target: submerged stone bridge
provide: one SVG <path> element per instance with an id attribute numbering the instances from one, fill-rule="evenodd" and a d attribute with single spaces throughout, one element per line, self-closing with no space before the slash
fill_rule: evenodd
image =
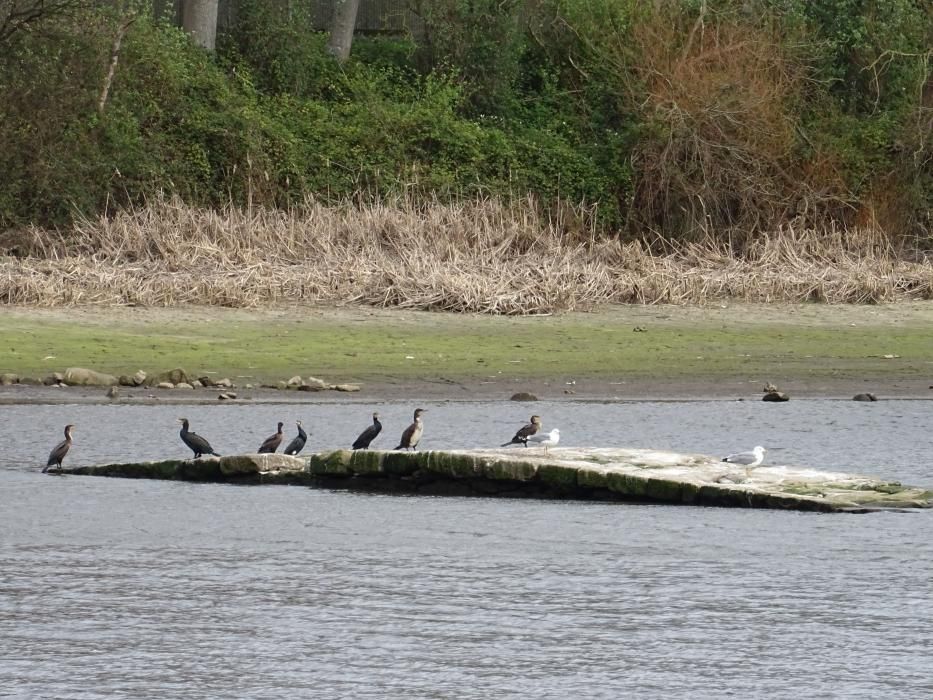
<path id="1" fill-rule="evenodd" d="M 708 456 L 638 449 L 553 447 L 547 455 L 538 449 L 498 449 L 413 452 L 364 450 L 356 451 L 343 450 L 315 453 L 303 458 L 274 454 L 254 454 L 67 468 L 64 473 L 102 476 L 261 484 L 293 484 L 343 489 L 439 495 L 467 495 L 559 498 L 801 510 L 829 512 L 865 512 L 881 509 L 909 509 L 933 507 L 933 492 L 871 477 L 792 466 L 760 466 L 747 470 L 743 466 L 724 463 Z"/>

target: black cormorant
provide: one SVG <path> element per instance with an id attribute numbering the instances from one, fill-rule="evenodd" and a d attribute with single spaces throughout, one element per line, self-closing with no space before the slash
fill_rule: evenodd
<path id="1" fill-rule="evenodd" d="M 179 418 L 178 420 L 182 423 L 182 427 L 180 431 L 180 436 L 182 440 L 194 453 L 194 458 L 198 458 L 205 454 L 216 456 L 221 456 L 214 451 L 209 442 L 203 437 L 193 432 L 189 431 L 189 422 L 187 418 Z"/>
<path id="2" fill-rule="evenodd" d="M 372 441 L 378 436 L 382 429 L 382 425 L 379 419 L 379 412 L 373 412 L 373 424 L 365 429 L 352 444 L 352 449 L 368 449 Z"/>
<path id="3" fill-rule="evenodd" d="M 307 435 L 302 426 L 302 421 L 296 421 L 296 425 L 298 430 L 298 434 L 288 445 L 284 451 L 284 454 L 289 455 L 297 455 L 305 446 L 307 439 Z"/>
<path id="4" fill-rule="evenodd" d="M 419 408 L 414 411 L 414 422 L 406 428 L 402 435 L 400 443 L 395 449 L 404 449 L 415 450 L 421 438 L 423 431 L 423 422 L 421 416 L 426 410 Z"/>
<path id="5" fill-rule="evenodd" d="M 46 467 L 41 472 L 46 473 L 50 467 L 57 466 L 59 472 L 62 468 L 62 462 L 71 447 L 72 441 L 72 433 L 74 425 L 70 424 L 65 426 L 64 431 L 65 439 L 55 446 L 49 455 Z"/>
<path id="6" fill-rule="evenodd" d="M 275 453 L 283 439 L 283 422 L 279 422 L 277 425 L 277 432 L 265 439 L 261 446 L 260 446 L 257 453 Z"/>
<path id="7" fill-rule="evenodd" d="M 527 447 L 528 438 L 538 432 L 541 426 L 541 418 L 537 415 L 532 415 L 529 423 L 519 429 L 510 441 L 501 445 L 503 447 L 513 444 L 522 444 Z"/>

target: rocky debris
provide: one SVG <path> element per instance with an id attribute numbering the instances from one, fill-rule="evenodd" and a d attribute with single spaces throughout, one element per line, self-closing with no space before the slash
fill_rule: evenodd
<path id="1" fill-rule="evenodd" d="M 176 384 L 174 388 L 177 389 L 193 390 L 194 388 L 195 387 L 191 384 L 186 382 L 181 382 Z"/>
<path id="2" fill-rule="evenodd" d="M 343 383 L 339 384 L 333 385 L 332 384 L 331 389 L 341 392 L 358 392 L 362 389 L 359 385 L 348 383 Z"/>
<path id="3" fill-rule="evenodd" d="M 164 382 L 160 382 L 154 387 L 160 389 L 174 389 L 175 385 L 171 382 L 165 381 Z"/>
<path id="4" fill-rule="evenodd" d="M 853 398 L 854 401 L 865 401 L 872 402 L 878 400 L 876 395 L 870 392 L 856 394 Z"/>
<path id="5" fill-rule="evenodd" d="M 287 388 L 295 388 L 300 387 L 303 383 L 302 377 L 295 375 L 286 381 Z"/>
<path id="6" fill-rule="evenodd" d="M 173 385 L 184 382 L 190 384 L 191 378 L 183 368 L 177 368 L 162 372 L 146 379 L 147 386 L 157 386 L 163 383 L 170 383 Z"/>
<path id="7" fill-rule="evenodd" d="M 228 378 L 221 378 L 223 379 L 216 380 L 212 386 L 216 387 L 225 388 L 235 388 L 236 385 Z"/>
<path id="8" fill-rule="evenodd" d="M 277 471 L 304 471 L 306 467 L 305 459 L 282 454 L 246 454 L 240 455 L 225 456 L 220 458 L 220 471 L 225 476 L 237 476 L 263 473 Z"/>
<path id="9" fill-rule="evenodd" d="M 784 402 L 789 401 L 790 396 L 783 392 L 778 391 L 774 391 L 763 394 L 762 400 L 768 402 Z"/>
<path id="10" fill-rule="evenodd" d="M 510 401 L 537 401 L 538 397 L 528 392 L 517 392 L 510 397 Z"/>
<path id="11" fill-rule="evenodd" d="M 204 376 L 198 377 L 196 381 L 199 382 L 201 386 L 210 388 L 214 386 L 214 380 L 206 375 Z"/>
<path id="12" fill-rule="evenodd" d="M 18 375 L 11 373 L 4 373 L 0 375 L 0 386 L 7 386 L 20 383 L 20 378 Z"/>
<path id="13" fill-rule="evenodd" d="M 113 400 L 117 400 L 120 394 L 119 390 L 117 386 L 111 386 L 107 391 L 105 395 L 108 399 Z"/>
<path id="14" fill-rule="evenodd" d="M 58 386 L 62 384 L 64 380 L 64 376 L 60 372 L 55 372 L 43 378 L 43 385 L 48 386 Z"/>
<path id="15" fill-rule="evenodd" d="M 121 375 L 118 380 L 119 385 L 129 387 L 137 387 L 146 384 L 147 374 L 144 370 L 141 369 L 132 375 Z"/>
<path id="16" fill-rule="evenodd" d="M 35 386 L 39 386 L 43 383 L 41 379 L 34 377 L 25 376 L 21 377 L 19 383 L 23 385 Z"/>
<path id="17" fill-rule="evenodd" d="M 66 369 L 63 378 L 63 383 L 70 386 L 114 386 L 118 384 L 118 379 L 113 375 L 107 374 L 84 368 L 75 367 Z"/>
<path id="18" fill-rule="evenodd" d="M 218 399 L 222 401 L 229 400 L 234 400 L 237 398 L 237 394 L 233 392 L 225 392 L 218 395 Z"/>

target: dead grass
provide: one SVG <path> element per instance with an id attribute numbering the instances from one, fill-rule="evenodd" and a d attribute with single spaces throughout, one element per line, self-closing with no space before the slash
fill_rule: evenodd
<path id="1" fill-rule="evenodd" d="M 156 306 L 195 304 L 246 308 L 281 302 L 341 304 L 499 314 L 531 314 L 584 309 L 604 303 L 697 304 L 722 299 L 762 302 L 866 303 L 933 298 L 933 264 L 925 257 L 911 259 L 890 248 L 882 234 L 863 231 L 785 229 L 743 244 L 741 256 L 724 243 L 667 244 L 660 254 L 644 243 L 599 239 L 591 232 L 568 233 L 565 221 L 545 218 L 531 202 L 508 205 L 491 199 L 457 204 L 426 203 L 397 199 L 360 206 L 350 203 L 328 206 L 311 200 L 292 211 L 228 208 L 222 211 L 195 209 L 175 200 L 155 201 L 148 207 L 93 221 L 81 221 L 67 234 L 34 228 L 16 235 L 17 258 L 0 258 L 0 301 L 41 306 L 130 304 Z"/>

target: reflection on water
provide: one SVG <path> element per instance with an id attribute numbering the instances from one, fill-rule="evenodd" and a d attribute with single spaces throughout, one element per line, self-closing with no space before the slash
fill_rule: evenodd
<path id="1" fill-rule="evenodd" d="M 412 404 L 199 407 L 4 406 L 0 463 L 0 696 L 31 698 L 243 698 L 760 697 L 924 697 L 933 693 L 930 581 L 933 577 L 932 512 L 858 516 L 569 502 L 381 496 L 287 487 L 245 487 L 38 475 L 65 422 L 78 424 L 68 464 L 186 455 L 174 421 L 183 411 L 221 453 L 254 449 L 283 419 L 290 438 L 296 418 L 310 428 L 309 450 L 348 445 L 379 409 L 386 429 L 375 445 L 392 448 L 411 418 Z M 718 454 L 764 444 L 770 463 L 803 463 L 872 473 L 933 486 L 929 436 L 933 403 L 918 401 L 855 402 L 799 401 L 786 404 L 732 402 L 587 404 L 583 403 L 428 403 L 423 448 L 486 446 L 506 441 L 534 410 L 571 445 L 626 445 Z"/>

